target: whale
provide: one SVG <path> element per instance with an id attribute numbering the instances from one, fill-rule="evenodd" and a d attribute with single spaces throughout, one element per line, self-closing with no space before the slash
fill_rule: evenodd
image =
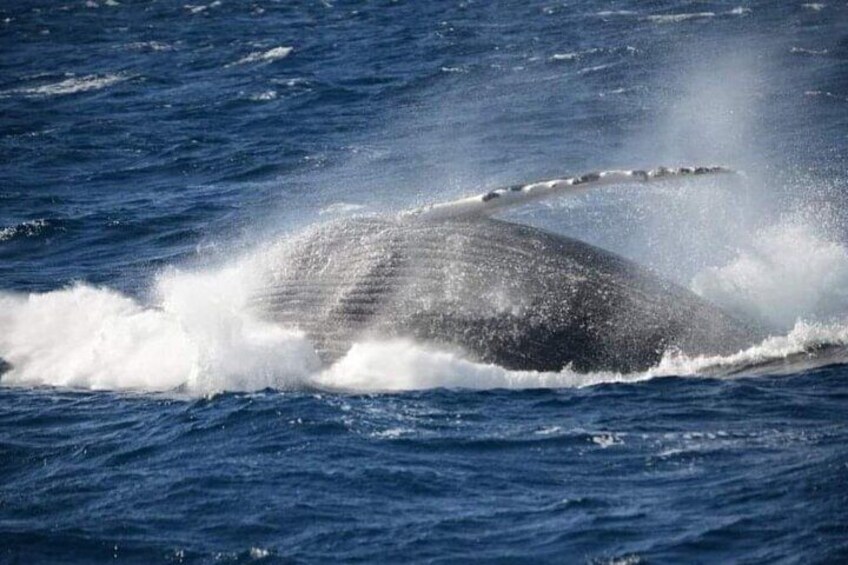
<path id="1" fill-rule="evenodd" d="M 727 168 L 709 166 L 604 171 L 511 186 L 448 202 L 434 204 L 392 215 L 370 215 L 338 219 L 310 227 L 275 248 L 250 298 L 250 307 L 262 318 L 306 332 L 322 361 L 329 365 L 344 356 L 356 342 L 404 339 L 450 351 L 480 363 L 495 364 L 510 370 L 642 372 L 656 365 L 667 353 L 676 351 L 689 355 L 724 355 L 738 351 L 763 338 L 762 330 L 624 257 L 580 240 L 496 217 L 499 212 L 545 198 L 608 186 L 659 182 L 674 179 L 733 173 Z"/>

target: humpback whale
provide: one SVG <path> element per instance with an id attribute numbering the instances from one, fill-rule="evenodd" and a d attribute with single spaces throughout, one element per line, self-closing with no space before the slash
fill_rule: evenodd
<path id="1" fill-rule="evenodd" d="M 263 318 L 297 327 L 311 338 L 321 359 L 328 364 L 344 355 L 354 343 L 365 340 L 407 338 L 460 352 L 472 360 L 520 370 L 558 371 L 567 366 L 579 371 L 605 370 L 627 372 L 649 369 L 671 348 L 689 354 L 726 354 L 740 350 L 762 336 L 760 330 L 739 320 L 682 287 L 663 279 L 630 260 L 584 242 L 536 228 L 491 217 L 499 211 L 542 198 L 609 185 L 656 182 L 664 179 L 731 173 L 723 167 L 662 167 L 650 170 L 605 171 L 502 188 L 452 202 L 436 204 L 390 216 L 354 217 L 313 226 L 276 249 L 250 302 Z"/>

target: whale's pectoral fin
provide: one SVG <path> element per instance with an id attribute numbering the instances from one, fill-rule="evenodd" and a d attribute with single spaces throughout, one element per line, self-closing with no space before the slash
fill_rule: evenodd
<path id="1" fill-rule="evenodd" d="M 732 169 L 719 166 L 700 166 L 698 167 L 660 167 L 648 170 L 612 170 L 593 172 L 577 176 L 560 179 L 554 179 L 496 189 L 486 193 L 449 202 L 435 204 L 404 212 L 402 216 L 428 219 L 444 219 L 481 216 L 487 216 L 507 208 L 519 206 L 529 202 L 562 194 L 578 192 L 601 186 L 652 182 L 684 177 L 735 173 Z"/>

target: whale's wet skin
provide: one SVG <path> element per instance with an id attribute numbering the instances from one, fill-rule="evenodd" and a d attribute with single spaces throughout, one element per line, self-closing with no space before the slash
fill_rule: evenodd
<path id="1" fill-rule="evenodd" d="M 339 221 L 313 228 L 281 247 L 254 299 L 256 308 L 274 321 L 293 324 L 309 333 L 324 360 L 331 363 L 344 355 L 356 340 L 405 337 L 449 347 L 458 347 L 472 359 L 512 369 L 558 371 L 569 365 L 580 371 L 640 371 L 655 365 L 671 347 L 690 355 L 715 355 L 735 352 L 757 341 L 760 334 L 683 288 L 663 280 L 626 259 L 583 242 L 522 225 L 485 218 L 433 220 L 371 218 Z"/>

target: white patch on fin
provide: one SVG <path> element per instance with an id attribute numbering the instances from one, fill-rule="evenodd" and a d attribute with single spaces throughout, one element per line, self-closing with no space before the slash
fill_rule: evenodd
<path id="1" fill-rule="evenodd" d="M 474 216 L 488 216 L 501 210 L 522 205 L 533 201 L 567 193 L 575 193 L 597 187 L 621 184 L 644 183 L 687 176 L 735 173 L 731 169 L 719 166 L 700 166 L 698 167 L 660 167 L 649 170 L 613 170 L 594 172 L 562 179 L 555 179 L 497 189 L 489 192 L 444 203 L 434 204 L 403 212 L 401 216 L 433 220 L 447 219 Z"/>

